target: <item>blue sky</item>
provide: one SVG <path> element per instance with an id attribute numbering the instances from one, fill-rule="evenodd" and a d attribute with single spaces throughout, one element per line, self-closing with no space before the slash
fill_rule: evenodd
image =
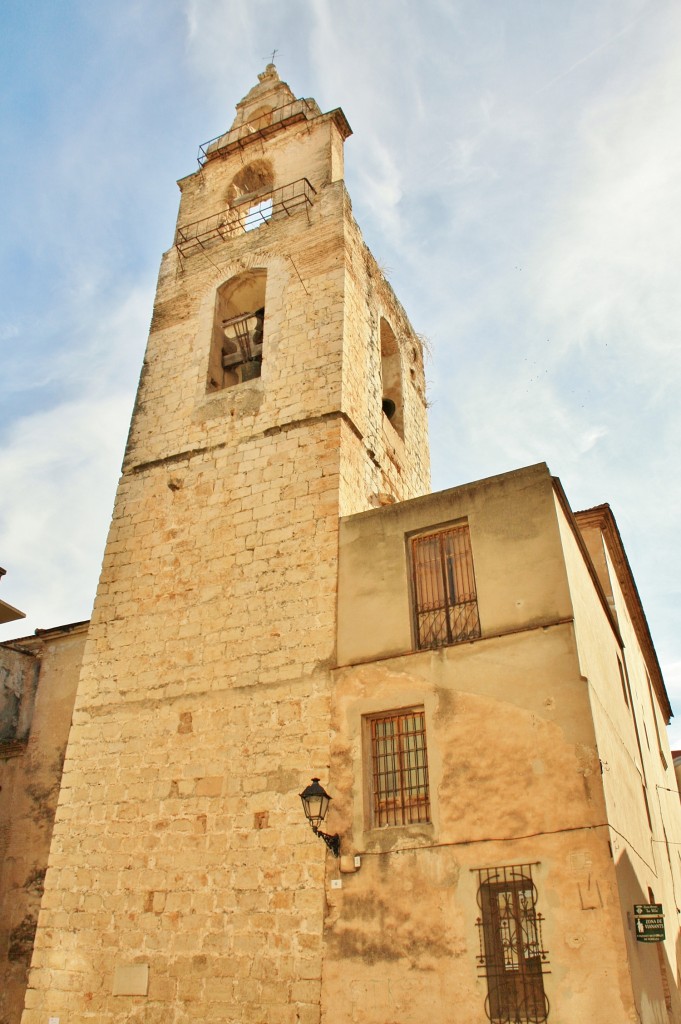
<path id="1" fill-rule="evenodd" d="M 324 111 L 341 105 L 355 133 L 346 145 L 346 179 L 359 225 L 419 332 L 428 338 L 434 490 L 544 460 L 561 480 L 575 509 L 609 501 L 620 526 L 679 720 L 672 743 L 681 748 L 681 546 L 678 533 L 681 337 L 681 7 L 676 0 L 554 1 L 366 0 L 119 0 L 114 6 L 95 0 L 4 0 L 0 35 L 2 163 L 0 260 L 2 372 L 0 383 L 0 564 L 8 569 L 1 597 L 29 612 L 27 620 L 0 628 L 2 639 L 89 616 L 150 317 L 160 253 L 172 243 L 178 196 L 175 180 L 194 170 L 197 144 L 222 132 L 275 47 L 277 67 L 296 95 L 315 97 Z"/>

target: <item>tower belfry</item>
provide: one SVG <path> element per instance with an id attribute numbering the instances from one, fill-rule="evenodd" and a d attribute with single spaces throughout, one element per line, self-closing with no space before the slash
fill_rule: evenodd
<path id="1" fill-rule="evenodd" d="M 301 824 L 298 791 L 329 764 L 331 671 L 335 665 L 338 517 L 423 494 L 429 485 L 422 346 L 359 234 L 343 182 L 343 145 L 351 130 L 340 108 L 324 114 L 313 100 L 296 98 L 271 63 L 239 104 L 230 129 L 199 149 L 199 169 L 179 182 L 181 199 L 174 241 L 162 260 L 151 328 L 80 679 L 23 1022 L 75 1021 L 319 1020 L 324 850 Z"/>

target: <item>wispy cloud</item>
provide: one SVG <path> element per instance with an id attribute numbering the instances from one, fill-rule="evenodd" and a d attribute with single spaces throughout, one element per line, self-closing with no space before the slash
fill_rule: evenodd
<path id="1" fill-rule="evenodd" d="M 51 371 L 41 379 L 42 387 L 49 383 L 58 394 L 43 402 L 47 408 L 19 414 L 11 424 L 5 424 L 0 460 L 3 500 L 0 509 L 0 549 L 8 576 L 2 595 L 28 613 L 27 620 L 1 628 L 8 635 L 88 617 L 94 595 L 95 576 L 102 555 L 131 409 L 132 390 L 138 373 L 153 295 L 150 289 L 135 289 L 108 307 L 81 311 L 80 340 L 57 354 Z M 14 374 L 14 386 L 19 387 L 19 374 Z"/>
<path id="2" fill-rule="evenodd" d="M 546 458 L 578 507 L 610 499 L 623 530 L 661 657 L 677 671 L 681 565 L 675 509 L 681 501 L 676 462 L 681 441 L 678 272 L 681 256 L 681 43 L 681 9 L 671 0 L 575 5 L 569 22 L 535 6 L 449 2 L 277 0 L 186 0 L 161 7 L 152 0 L 121 0 L 107 19 L 79 4 L 67 24 L 44 2 L 44 17 L 10 27 L 8 56 L 14 89 L 1 97 L 7 147 L 0 268 L 9 293 L 0 330 L 3 348 L 1 561 L 11 572 L 2 588 L 5 599 L 36 612 L 35 626 L 88 614 L 149 318 L 158 255 L 171 241 L 176 195 L 173 179 L 191 170 L 197 143 L 223 130 L 275 47 L 280 71 L 298 95 L 313 95 L 326 110 L 342 104 L 357 136 L 346 145 L 346 178 L 358 221 L 414 322 L 432 341 L 434 486 L 442 487 Z"/>
<path id="3" fill-rule="evenodd" d="M 623 36 L 631 32 L 643 18 L 649 16 L 649 11 L 644 11 L 641 15 L 630 22 L 617 32 L 611 35 L 605 40 L 570 65 L 566 70 L 551 78 L 539 91 L 542 92 L 549 90 L 552 86 L 562 81 L 583 65 L 617 42 Z"/>

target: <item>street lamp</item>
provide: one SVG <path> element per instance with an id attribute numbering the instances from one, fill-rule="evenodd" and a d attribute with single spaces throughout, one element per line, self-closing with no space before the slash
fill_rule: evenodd
<path id="1" fill-rule="evenodd" d="M 340 857 L 340 838 L 338 834 L 330 835 L 321 831 L 319 827 L 324 820 L 326 816 L 331 798 L 320 784 L 319 778 L 315 777 L 300 795 L 305 815 L 309 822 L 314 833 L 322 839 L 335 857 Z"/>

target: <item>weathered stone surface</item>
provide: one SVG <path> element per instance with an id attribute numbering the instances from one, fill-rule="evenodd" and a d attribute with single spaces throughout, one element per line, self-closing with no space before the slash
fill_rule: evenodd
<path id="1" fill-rule="evenodd" d="M 49 631 L 43 635 L 0 646 L 0 677 L 8 683 L 14 709 L 3 721 L 13 723 L 0 742 L 0 1021 L 4 1024 L 18 1024 L 21 1015 L 43 887 L 65 753 L 86 633 L 86 624 Z"/>
<path id="2" fill-rule="evenodd" d="M 303 822 L 298 792 L 329 763 L 331 666 L 335 663 L 338 515 L 372 507 L 375 493 L 389 490 L 398 498 L 423 493 L 429 485 L 422 363 L 419 341 L 360 237 L 342 182 L 342 138 L 335 115 L 319 115 L 275 133 L 263 146 L 276 188 L 306 176 L 316 191 L 313 204 L 244 234 L 231 234 L 186 259 L 173 248 L 163 257 L 149 342 L 83 663 L 52 845 L 24 1024 L 56 1014 L 72 1022 L 138 1019 L 291 1022 L 318 1019 L 322 952 L 324 849 Z M 262 374 L 253 380 L 218 389 L 208 380 L 217 292 L 224 283 L 249 270 L 266 271 Z M 239 151 L 208 161 L 201 171 L 183 180 L 178 224 L 187 224 L 225 207 L 250 153 Z M 405 381 L 402 439 L 381 410 L 379 318 L 389 318 L 415 376 Z M 149 991 L 142 1011 L 135 996 L 111 995 L 114 963 L 149 964 Z"/>

